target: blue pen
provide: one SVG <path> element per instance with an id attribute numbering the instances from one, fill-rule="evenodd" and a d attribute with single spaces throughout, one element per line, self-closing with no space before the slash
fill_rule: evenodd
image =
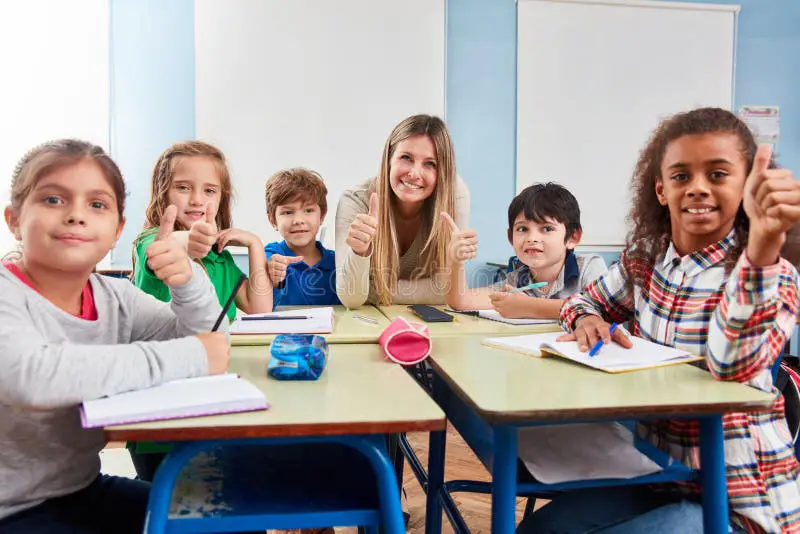
<path id="1" fill-rule="evenodd" d="M 588 356 L 593 357 L 597 355 L 604 344 L 601 337 L 595 344 L 589 352 Z M 617 323 L 612 323 L 610 327 L 609 333 L 609 337 L 612 336 L 618 325 Z"/>
<path id="2" fill-rule="evenodd" d="M 516 293 L 525 291 L 530 289 L 543 287 L 549 284 L 546 282 L 535 282 L 519 288 L 513 289 L 508 291 L 508 293 Z"/>

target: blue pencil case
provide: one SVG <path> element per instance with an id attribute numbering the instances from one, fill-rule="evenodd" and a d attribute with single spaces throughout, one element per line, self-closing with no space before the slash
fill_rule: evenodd
<path id="1" fill-rule="evenodd" d="M 278 380 L 317 380 L 323 373 L 326 363 L 329 349 L 326 339 L 322 336 L 306 334 L 279 334 L 273 340 L 270 347 L 271 358 L 268 365 L 267 372 L 268 376 Z"/>

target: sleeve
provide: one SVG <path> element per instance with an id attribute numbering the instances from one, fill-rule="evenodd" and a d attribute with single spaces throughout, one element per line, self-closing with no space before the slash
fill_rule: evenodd
<path id="1" fill-rule="evenodd" d="M 170 292 L 168 287 L 159 279 L 154 274 L 147 265 L 146 249 L 152 244 L 155 238 L 158 229 L 154 229 L 141 234 L 134 243 L 134 266 L 133 279 L 134 285 L 146 293 L 154 297 L 163 302 L 168 302 L 170 299 Z"/>
<path id="2" fill-rule="evenodd" d="M 354 191 L 348 190 L 343 193 L 337 208 L 335 226 L 336 288 L 337 295 L 344 306 L 348 308 L 357 308 L 365 303 L 369 295 L 369 284 L 370 258 L 360 256 L 354 252 L 346 242 L 350 225 L 359 213 L 368 213 L 369 209 L 367 204 L 357 197 Z"/>
<path id="3" fill-rule="evenodd" d="M 709 325 L 706 361 L 711 372 L 717 379 L 743 382 L 768 392 L 772 389 L 771 369 L 794 330 L 798 309 L 798 272 L 787 260 L 782 259 L 775 265 L 764 267 L 754 267 L 743 253 L 725 285 L 723 296 L 714 312 Z"/>
<path id="4" fill-rule="evenodd" d="M 195 262 L 191 262 L 193 275 L 186 284 L 171 289 L 171 300 L 168 306 L 153 299 L 132 287 L 127 291 L 128 295 L 122 296 L 131 302 L 133 327 L 130 341 L 166 340 L 211 331 L 222 310 L 214 288 L 203 268 Z M 228 321 L 223 320 L 217 330 L 225 333 L 228 329 Z"/>
<path id="5" fill-rule="evenodd" d="M 603 317 L 606 321 L 621 323 L 627 321 L 633 316 L 634 306 L 634 300 L 629 288 L 629 275 L 624 253 L 623 258 L 597 279 L 589 284 L 580 292 L 566 299 L 561 309 L 560 316 L 561 325 L 568 333 L 573 330 L 575 321 L 584 315 L 595 315 Z"/>
<path id="6" fill-rule="evenodd" d="M 597 279 L 608 270 L 605 262 L 602 257 L 595 255 L 591 255 L 586 258 L 586 261 L 580 274 L 580 287 L 584 288 Z"/>
<path id="7" fill-rule="evenodd" d="M 27 409 L 49 409 L 75 406 L 83 401 L 132 390 L 147 388 L 171 380 L 207 374 L 207 358 L 202 342 L 191 334 L 210 329 L 220 309 L 207 278 L 196 274 L 191 281 L 174 291 L 172 301 L 168 306 L 128 284 L 118 286 L 123 312 L 131 314 L 133 325 L 130 343 L 92 345 L 50 341 L 42 336 L 31 323 L 24 298 L 13 293 L 0 300 L 0 365 L 4 369 L 0 376 L 0 403 Z"/>
<path id="8" fill-rule="evenodd" d="M 464 229 L 469 228 L 470 206 L 470 192 L 465 182 L 458 176 L 457 177 L 455 199 L 455 216 L 454 218 L 459 228 Z"/>
<path id="9" fill-rule="evenodd" d="M 278 242 L 275 242 L 267 244 L 264 248 L 266 258 L 268 262 L 269 260 L 273 254 L 278 253 Z"/>

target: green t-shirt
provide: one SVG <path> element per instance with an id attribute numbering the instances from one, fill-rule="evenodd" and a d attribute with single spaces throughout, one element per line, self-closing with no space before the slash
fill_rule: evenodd
<path id="1" fill-rule="evenodd" d="M 154 228 L 141 233 L 134 242 L 135 263 L 134 268 L 134 284 L 143 291 L 165 302 L 169 302 L 171 297 L 168 286 L 156 277 L 147 265 L 145 252 L 147 248 L 155 239 L 158 228 Z M 225 304 L 242 273 L 227 250 L 219 254 L 212 248 L 208 255 L 202 259 L 201 263 L 204 267 L 215 290 L 221 306 Z M 169 452 L 172 448 L 171 444 L 163 443 L 140 442 L 136 443 L 129 442 L 128 447 L 138 453 L 161 453 Z M 231 306 L 227 311 L 228 320 L 233 321 L 236 315 L 236 306 Z"/>
<path id="2" fill-rule="evenodd" d="M 206 257 L 202 258 L 201 263 L 205 269 L 214 288 L 221 306 L 225 304 L 230 295 L 243 273 L 235 263 L 231 254 L 226 250 L 218 254 L 213 247 Z M 135 265 L 134 270 L 134 284 L 143 291 L 165 302 L 170 301 L 169 287 L 156 277 L 147 265 L 145 252 L 147 248 L 155 239 L 158 228 L 153 228 L 142 233 L 134 242 Z M 235 306 L 231 306 L 228 310 L 227 315 L 229 320 L 234 321 L 236 314 Z"/>

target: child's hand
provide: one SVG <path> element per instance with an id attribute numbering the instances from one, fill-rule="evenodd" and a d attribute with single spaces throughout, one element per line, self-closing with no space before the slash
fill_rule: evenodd
<path id="1" fill-rule="evenodd" d="M 259 237 L 252 233 L 243 230 L 232 228 L 218 232 L 216 242 L 218 251 L 222 252 L 228 245 L 249 247 L 254 246 L 259 246 L 261 249 L 261 241 Z"/>
<path id="2" fill-rule="evenodd" d="M 145 252 L 148 267 L 152 270 L 156 277 L 170 287 L 180 286 L 189 281 L 192 276 L 191 264 L 184 247 L 172 238 L 172 234 L 177 213 L 177 206 L 171 205 L 166 209 L 162 218 L 162 224 L 152 244 L 148 246 Z"/>
<path id="3" fill-rule="evenodd" d="M 573 333 L 560 336 L 556 341 L 577 341 L 580 351 L 585 352 L 589 351 L 599 339 L 603 339 L 604 343 L 608 343 L 612 340 L 625 348 L 631 348 L 633 345 L 622 328 L 617 328 L 611 336 L 609 333 L 611 325 L 598 316 L 594 315 L 586 315 L 576 320 Z"/>
<path id="4" fill-rule="evenodd" d="M 371 247 L 378 228 L 378 201 L 376 192 L 370 195 L 369 214 L 358 214 L 350 225 L 346 242 L 357 255 L 364 257 L 370 256 L 371 251 Z"/>
<path id="5" fill-rule="evenodd" d="M 507 293 L 513 288 L 507 284 L 505 288 L 502 292 L 493 293 L 489 295 L 493 308 L 504 317 L 509 318 L 525 318 L 530 316 L 529 306 L 531 298 L 523 293 Z"/>
<path id="6" fill-rule="evenodd" d="M 208 333 L 200 333 L 196 335 L 203 345 L 206 352 L 208 364 L 208 375 L 215 375 L 225 373 L 228 369 L 230 354 L 230 347 L 226 334 L 221 332 L 212 332 Z"/>
<path id="7" fill-rule="evenodd" d="M 273 254 L 268 261 L 268 273 L 274 287 L 282 283 L 286 276 L 288 265 L 300 262 L 304 260 L 304 256 L 285 256 L 278 254 Z"/>
<path id="8" fill-rule="evenodd" d="M 768 169 L 772 153 L 771 144 L 759 145 L 753 164 L 753 168 L 745 183 L 743 203 L 744 209 L 750 221 L 750 232 L 747 252 L 749 260 L 757 265 L 766 265 L 775 263 L 785 238 L 785 232 L 794 224 L 800 220 L 800 183 L 794 177 L 791 171 L 786 169 Z"/>
<path id="9" fill-rule="evenodd" d="M 193 223 L 189 232 L 187 249 L 189 257 L 200 259 L 204 258 L 209 252 L 217 240 L 217 228 L 215 220 L 215 211 L 209 202 L 205 207 L 205 214 L 204 219 Z"/>
<path id="10" fill-rule="evenodd" d="M 448 213 L 442 212 L 440 215 L 442 223 L 448 226 L 451 231 L 451 236 L 448 248 L 448 260 L 454 265 L 463 263 L 464 261 L 474 259 L 477 254 L 477 247 L 478 241 L 476 232 L 473 230 L 460 230 L 454 220 Z"/>

